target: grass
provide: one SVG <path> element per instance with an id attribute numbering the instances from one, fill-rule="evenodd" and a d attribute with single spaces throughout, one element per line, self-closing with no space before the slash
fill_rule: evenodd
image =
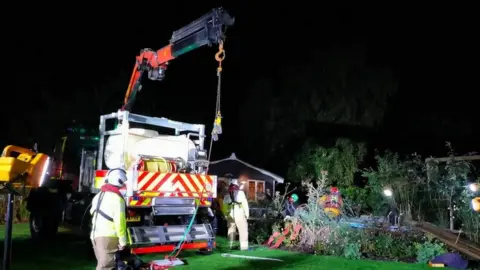
<path id="1" fill-rule="evenodd" d="M 187 265 L 176 267 L 180 269 L 228 269 L 232 270 L 249 269 L 342 269 L 353 270 L 357 269 L 368 270 L 383 269 L 387 270 L 403 270 L 430 269 L 426 266 L 422 265 L 391 262 L 384 262 L 360 260 L 348 260 L 343 258 L 318 256 L 275 250 L 269 250 L 262 248 L 247 252 L 235 251 L 231 253 L 252 256 L 275 258 L 283 260 L 283 262 L 274 262 L 221 257 L 221 253 L 229 253 L 226 239 L 219 238 L 217 242 L 217 250 L 213 255 L 207 256 L 197 255 L 192 252 L 182 252 L 179 257 L 186 259 Z M 89 241 L 78 237 L 64 230 L 60 232 L 56 240 L 40 245 L 29 240 L 29 231 L 28 224 L 15 224 L 13 230 L 13 240 L 11 269 L 31 270 L 42 269 L 71 270 L 94 269 L 96 263 Z M 140 257 L 145 261 L 157 259 L 163 259 L 164 255 L 157 254 Z M 3 250 L 4 226 L 0 226 L 1 255 L 3 258 Z"/>

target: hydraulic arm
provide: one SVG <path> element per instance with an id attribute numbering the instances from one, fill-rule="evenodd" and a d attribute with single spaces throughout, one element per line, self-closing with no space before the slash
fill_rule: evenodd
<path id="1" fill-rule="evenodd" d="M 148 79 L 160 81 L 164 78 L 168 62 L 188 52 L 200 47 L 207 45 L 218 44 L 222 45 L 225 38 L 225 34 L 227 27 L 233 25 L 234 19 L 221 8 L 216 8 L 184 27 L 178 30 L 173 32 L 169 45 L 155 51 L 151 49 L 143 49 L 136 58 L 136 62 L 133 71 L 125 97 L 122 110 L 130 110 L 133 104 L 137 92 L 141 90 L 141 79 L 144 73 L 148 73 Z"/>

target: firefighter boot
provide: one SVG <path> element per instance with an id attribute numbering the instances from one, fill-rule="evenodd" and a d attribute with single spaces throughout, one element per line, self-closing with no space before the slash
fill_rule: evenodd
<path id="1" fill-rule="evenodd" d="M 116 268 L 116 270 L 126 270 L 130 269 L 128 265 L 122 260 L 122 256 L 121 251 L 117 251 L 114 256 L 115 256 Z"/>

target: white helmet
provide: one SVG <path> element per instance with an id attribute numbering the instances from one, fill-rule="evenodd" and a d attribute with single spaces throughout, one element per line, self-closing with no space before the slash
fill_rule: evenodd
<path id="1" fill-rule="evenodd" d="M 107 183 L 118 187 L 122 187 L 126 183 L 127 179 L 126 171 L 120 168 L 116 168 L 109 171 L 107 174 L 105 183 Z"/>
<path id="2" fill-rule="evenodd" d="M 238 180 L 236 179 L 231 179 L 230 184 L 233 185 L 239 186 Z"/>

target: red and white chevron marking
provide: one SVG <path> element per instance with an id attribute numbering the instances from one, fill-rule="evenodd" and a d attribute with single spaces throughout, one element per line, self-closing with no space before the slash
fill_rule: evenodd
<path id="1" fill-rule="evenodd" d="M 156 196 L 165 197 L 213 197 L 216 193 L 216 187 L 213 185 L 214 183 L 215 176 L 207 175 L 186 174 L 178 173 L 157 173 L 145 171 L 138 171 L 137 186 L 136 191 L 142 193 L 150 193 L 143 196 L 152 197 Z M 96 172 L 96 179 L 100 181 L 106 176 L 107 170 L 100 170 Z"/>
<path id="2" fill-rule="evenodd" d="M 140 171 L 138 178 L 137 191 L 157 191 L 161 192 L 161 196 L 170 196 L 193 197 L 200 197 L 200 193 L 214 193 L 213 188 L 213 176 L 205 175 L 186 174 L 176 173 L 155 173 Z"/>

